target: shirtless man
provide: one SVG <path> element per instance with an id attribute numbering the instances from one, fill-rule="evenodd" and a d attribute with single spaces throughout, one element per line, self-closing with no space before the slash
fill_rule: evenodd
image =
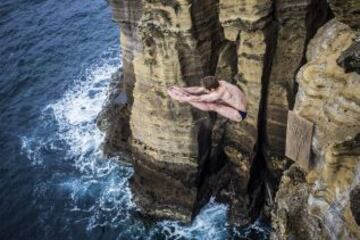
<path id="1" fill-rule="evenodd" d="M 203 111 L 213 111 L 233 121 L 238 122 L 244 120 L 246 116 L 246 112 L 247 104 L 245 96 L 241 90 L 236 86 L 225 81 L 218 81 L 214 76 L 209 76 L 201 79 L 201 86 L 197 87 L 189 87 L 183 88 L 174 86 L 168 89 L 168 93 L 170 97 L 181 102 L 186 102 L 199 109 Z"/>

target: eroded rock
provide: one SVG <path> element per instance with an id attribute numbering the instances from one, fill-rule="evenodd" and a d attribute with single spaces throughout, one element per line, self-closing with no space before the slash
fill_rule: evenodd
<path id="1" fill-rule="evenodd" d="M 328 1 L 333 12 L 337 20 L 349 26 L 354 30 L 356 31 L 360 31 L 360 2 L 357 0 L 328 0 Z"/>
<path id="2" fill-rule="evenodd" d="M 273 239 L 289 239 L 306 240 L 310 239 L 317 240 L 324 239 L 324 235 L 320 226 L 315 218 L 309 215 L 306 206 L 309 195 L 309 187 L 306 181 L 305 175 L 303 171 L 294 165 L 284 172 L 276 197 L 276 206 L 273 210 L 272 215 L 272 223 L 276 233 L 274 234 Z"/>
<path id="3" fill-rule="evenodd" d="M 125 148 L 131 149 L 135 173 L 131 181 L 135 202 L 142 213 L 152 217 L 177 219 L 188 223 L 212 194 L 230 204 L 229 218 L 231 223 L 242 225 L 251 222 L 262 211 L 265 192 L 269 192 L 271 203 L 267 208 L 275 207 L 273 214 L 274 225 L 280 239 L 309 239 L 344 238 L 349 239 L 359 237 L 358 217 L 355 185 L 359 184 L 359 162 L 358 141 L 360 114 L 360 86 L 356 37 L 358 26 L 358 1 L 329 1 L 337 19 L 328 23 L 319 30 L 315 38 L 308 43 L 317 30 L 330 16 L 326 0 L 243 0 L 239 1 L 227 0 L 176 0 L 172 1 L 154 0 L 133 1 L 127 0 L 112 0 L 114 18 L 121 26 L 121 43 L 123 55 L 122 80 L 112 85 L 109 101 L 99 118 L 98 126 L 107 133 L 104 148 L 111 152 L 121 151 Z M 223 118 L 197 111 L 187 105 L 174 102 L 167 96 L 166 89 L 172 85 L 189 86 L 198 85 L 201 77 L 214 74 L 223 79 L 238 85 L 248 98 L 248 118 L 242 123 L 225 122 Z M 268 176 L 274 174 L 278 179 L 289 164 L 284 157 L 284 149 L 287 111 L 295 104 L 294 111 L 315 124 L 315 133 L 312 142 L 312 170 L 309 174 L 294 166 L 285 173 L 274 203 L 272 196 L 277 187 L 268 185 Z M 119 96 L 126 95 L 127 102 L 119 104 Z M 296 75 L 299 86 L 298 93 L 294 79 Z M 307 63 L 300 69 L 305 60 L 305 50 Z"/>
<path id="4" fill-rule="evenodd" d="M 264 152 L 268 161 L 269 166 L 275 171 L 277 168 L 275 157 L 283 158 L 285 150 L 287 116 L 288 110 L 292 109 L 294 102 L 296 91 L 295 77 L 304 60 L 306 47 L 309 41 L 314 35 L 319 27 L 323 25 L 328 19 L 329 11 L 326 0 L 276 0 L 275 16 L 277 21 L 277 39 L 275 43 L 276 49 L 273 58 L 267 95 L 265 126 L 266 130 L 264 136 Z"/>
<path id="5" fill-rule="evenodd" d="M 339 65 L 346 70 L 344 71 L 347 73 L 354 71 L 359 74 L 360 74 L 360 39 L 357 39 L 352 45 L 343 52 L 337 60 L 338 65 Z"/>
<path id="6" fill-rule="evenodd" d="M 190 106 L 172 101 L 167 94 L 167 88 L 173 85 L 188 86 L 199 84 L 200 78 L 208 74 L 211 62 L 212 46 L 221 38 L 217 23 L 216 1 L 208 0 L 191 3 L 183 0 L 174 2 L 160 1 L 142 1 L 142 15 L 137 28 L 142 46 L 142 51 L 136 54 L 133 63 L 136 81 L 133 93 L 134 101 L 132 108 L 130 123 L 132 134 L 132 148 L 134 159 L 135 174 L 132 183 L 135 201 L 144 214 L 156 217 L 176 218 L 185 222 L 189 222 L 196 204 L 198 189 L 197 180 L 199 175 L 198 146 L 197 137 L 199 129 L 199 119 L 208 115 L 191 110 Z"/>
<path id="7" fill-rule="evenodd" d="M 360 114 L 360 76 L 356 73 L 345 73 L 344 69 L 337 65 L 336 60 L 341 54 L 346 49 L 353 43 L 354 33 L 351 28 L 333 19 L 322 27 L 308 45 L 307 58 L 308 62 L 301 68 L 297 76 L 299 86 L 294 111 L 315 124 L 312 142 L 312 158 L 313 168 L 307 175 L 304 187 L 308 188 L 307 196 L 301 205 L 309 214 L 304 222 L 311 223 L 311 226 L 319 226 L 321 230 L 307 226 L 309 233 L 324 237 L 319 239 L 358 239 L 360 228 L 355 222 L 350 210 L 350 203 L 349 198 L 351 189 L 359 183 L 360 156 L 359 152 Z M 280 186 L 276 203 L 278 207 L 287 196 L 280 192 L 289 191 L 289 187 Z M 304 192 L 294 193 L 299 197 L 304 198 Z M 304 226 L 294 226 L 293 231 Z M 298 219 L 296 215 L 291 218 Z"/>

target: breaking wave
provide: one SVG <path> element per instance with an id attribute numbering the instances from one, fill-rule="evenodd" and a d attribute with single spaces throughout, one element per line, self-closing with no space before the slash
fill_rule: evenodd
<path id="1" fill-rule="evenodd" d="M 119 67 L 118 50 L 112 48 L 102 56 L 98 62 L 84 69 L 79 76 L 74 79 L 62 98 L 50 104 L 43 110 L 39 130 L 30 136 L 22 137 L 22 147 L 23 151 L 34 166 L 42 168 L 46 171 L 52 171 L 50 177 L 35 186 L 34 195 L 38 202 L 39 209 L 49 209 L 49 205 L 44 205 L 44 200 L 51 194 L 59 195 L 66 200 L 62 208 L 61 216 L 57 216 L 64 225 L 63 232 L 74 231 L 72 224 L 83 226 L 88 233 L 99 232 L 112 235 L 112 239 L 226 239 L 227 234 L 226 221 L 227 206 L 211 200 L 202 210 L 191 225 L 183 225 L 175 221 L 162 221 L 155 223 L 147 223 L 136 216 L 136 207 L 132 201 L 132 197 L 128 182 L 133 173 L 133 168 L 122 164 L 115 159 L 104 159 L 100 148 L 103 137 L 102 133 L 96 128 L 96 118 L 106 99 L 106 92 L 111 76 Z M 51 236 L 51 226 L 56 209 L 50 210 L 41 215 L 41 221 L 45 226 L 47 236 Z M 47 134 L 35 134 L 48 130 Z M 53 131 L 48 131 L 50 125 Z"/>

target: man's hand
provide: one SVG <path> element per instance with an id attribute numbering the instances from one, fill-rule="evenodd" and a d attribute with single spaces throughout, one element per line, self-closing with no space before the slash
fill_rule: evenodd
<path id="1" fill-rule="evenodd" d="M 212 92 L 198 96 L 193 96 L 191 97 L 191 101 L 204 102 L 216 102 L 220 100 L 221 100 L 221 94 L 219 92 L 215 91 Z"/>
<path id="2" fill-rule="evenodd" d="M 190 101 L 192 96 L 188 93 L 183 90 L 182 88 L 176 87 L 171 87 L 168 89 L 168 93 L 171 98 L 180 102 L 186 102 Z"/>

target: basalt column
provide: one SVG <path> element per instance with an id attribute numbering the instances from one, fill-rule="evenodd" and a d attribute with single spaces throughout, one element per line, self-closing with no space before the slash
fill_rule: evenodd
<path id="1" fill-rule="evenodd" d="M 167 217 L 188 222 L 191 218 L 196 202 L 198 188 L 196 180 L 199 174 L 197 137 L 198 133 L 198 119 L 202 116 L 187 105 L 172 101 L 168 96 L 166 91 L 169 86 L 176 85 L 185 86 L 198 85 L 200 78 L 209 73 L 213 48 L 217 40 L 221 38 L 219 26 L 217 24 L 217 8 L 216 1 L 206 0 L 190 2 L 183 0 L 177 1 L 142 1 L 142 15 L 137 29 L 142 49 L 134 58 L 133 63 L 136 82 L 133 93 L 134 100 L 131 113 L 130 123 L 132 134 L 132 142 L 131 142 L 135 172 L 131 184 L 134 195 L 134 199 L 143 214 L 158 217 Z"/>
<path id="2" fill-rule="evenodd" d="M 269 82 L 266 105 L 265 130 L 263 134 L 264 141 L 263 150 L 270 168 L 274 170 L 281 170 L 285 168 L 286 161 L 284 161 L 287 117 L 288 110 L 292 109 L 295 100 L 296 86 L 295 78 L 296 74 L 304 60 L 305 52 L 308 41 L 312 38 L 318 28 L 326 22 L 329 14 L 329 10 L 325 0 L 277 0 L 275 6 L 275 16 L 277 23 L 277 31 L 276 50 L 273 57 L 273 62 Z"/>
<path id="3" fill-rule="evenodd" d="M 267 80 L 267 76 L 270 69 L 271 57 L 275 27 L 272 15 L 272 1 L 268 0 L 246 1 L 242 1 L 220 0 L 220 21 L 223 28 L 226 40 L 235 45 L 234 51 L 237 58 L 235 62 L 236 74 L 230 81 L 240 87 L 244 92 L 248 101 L 248 117 L 241 123 L 229 123 L 225 125 L 224 149 L 229 161 L 227 165 L 230 177 L 227 196 L 230 203 L 230 220 L 239 224 L 244 224 L 250 221 L 252 216 L 257 215 L 250 212 L 252 208 L 251 205 L 252 200 L 248 193 L 248 186 L 250 178 L 250 171 L 257 151 L 258 133 L 258 126 L 263 98 L 263 94 L 266 90 Z"/>

